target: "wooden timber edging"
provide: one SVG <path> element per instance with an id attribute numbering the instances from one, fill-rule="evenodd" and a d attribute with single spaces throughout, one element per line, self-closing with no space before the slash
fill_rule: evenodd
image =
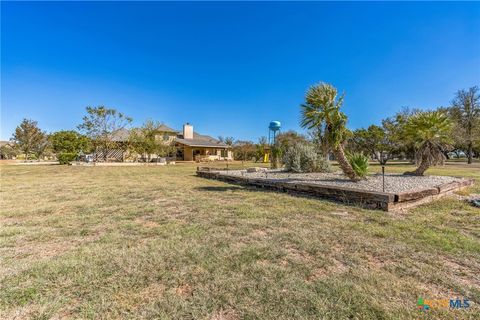
<path id="1" fill-rule="evenodd" d="M 246 185 L 290 193 L 302 194 L 339 201 L 349 204 L 354 204 L 371 209 L 378 209 L 388 211 L 409 208 L 424 203 L 429 202 L 444 195 L 474 184 L 474 179 L 465 179 L 441 185 L 434 188 L 426 189 L 418 191 L 411 191 L 399 193 L 388 193 L 325 185 L 310 183 L 296 183 L 256 178 L 250 178 L 242 176 L 236 176 L 225 174 L 229 170 L 219 170 L 218 168 L 202 167 L 198 167 L 196 172 L 197 176 L 205 178 L 219 180 L 230 183 Z"/>
<path id="2" fill-rule="evenodd" d="M 462 180 L 455 181 L 447 183 L 437 186 L 433 188 L 416 191 L 412 191 L 399 193 L 395 194 L 395 201 L 389 205 L 389 210 L 393 210 L 404 209 L 420 205 L 420 204 L 427 203 L 440 198 L 444 196 L 452 193 L 455 191 L 461 190 L 474 184 L 474 179 L 463 178 Z"/>

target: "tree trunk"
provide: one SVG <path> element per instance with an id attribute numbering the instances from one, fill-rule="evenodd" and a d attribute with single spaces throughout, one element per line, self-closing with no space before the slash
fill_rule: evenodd
<path id="1" fill-rule="evenodd" d="M 443 153 L 446 159 L 450 159 L 449 152 L 450 151 L 443 151 Z"/>
<path id="2" fill-rule="evenodd" d="M 468 156 L 467 154 L 468 159 L 467 163 L 470 164 L 472 163 L 473 149 L 473 145 L 471 140 L 468 145 Z"/>
<path id="3" fill-rule="evenodd" d="M 359 181 L 359 179 L 355 173 L 347 159 L 342 146 L 341 145 L 333 149 L 333 152 L 338 162 L 340 167 L 343 172 L 350 180 L 355 181 Z"/>
<path id="4" fill-rule="evenodd" d="M 425 171 L 429 168 L 429 166 L 428 161 L 422 161 L 418 168 L 417 169 L 413 171 L 413 175 L 423 176 Z"/>
<path id="5" fill-rule="evenodd" d="M 422 156 L 421 161 L 418 167 L 413 171 L 409 172 L 405 172 L 404 175 L 410 175 L 419 176 L 423 176 L 425 171 L 429 168 L 430 164 L 429 166 L 428 156 L 424 153 Z"/>
<path id="6" fill-rule="evenodd" d="M 107 146 L 104 144 L 102 144 L 99 149 L 100 149 L 101 154 L 100 161 L 100 163 L 103 159 L 104 162 L 107 162 Z"/>
<path id="7" fill-rule="evenodd" d="M 326 161 L 328 162 L 330 160 L 329 157 L 329 153 L 330 149 L 326 141 L 324 142 L 322 142 L 322 147 L 324 156 Z"/>

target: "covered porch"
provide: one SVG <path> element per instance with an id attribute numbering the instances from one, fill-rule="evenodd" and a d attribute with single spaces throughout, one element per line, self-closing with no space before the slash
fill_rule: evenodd
<path id="1" fill-rule="evenodd" d="M 190 146 L 179 144 L 177 147 L 177 158 L 182 159 L 185 161 L 198 161 L 196 162 L 205 161 L 229 160 L 233 160 L 233 153 L 231 148 L 216 147 L 196 146 Z"/>

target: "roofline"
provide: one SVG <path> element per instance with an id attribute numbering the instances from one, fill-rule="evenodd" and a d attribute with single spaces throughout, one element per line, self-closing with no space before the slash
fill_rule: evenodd
<path id="1" fill-rule="evenodd" d="M 232 146 L 226 145 L 225 146 L 219 145 L 211 145 L 193 144 L 189 144 L 178 141 L 174 141 L 177 143 L 188 146 L 193 147 L 201 147 L 218 148 L 227 149 L 232 148 Z"/>

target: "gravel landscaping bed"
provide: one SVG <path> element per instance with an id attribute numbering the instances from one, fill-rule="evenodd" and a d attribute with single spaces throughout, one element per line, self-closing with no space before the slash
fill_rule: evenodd
<path id="1" fill-rule="evenodd" d="M 341 172 L 327 173 L 293 173 L 280 170 L 269 170 L 257 172 L 248 172 L 245 170 L 230 170 L 228 171 L 218 172 L 222 175 L 237 176 L 242 176 L 248 178 L 266 179 L 272 181 L 298 183 L 312 183 L 322 185 L 335 186 L 351 188 L 372 191 L 382 191 L 382 174 L 369 175 L 367 179 L 357 182 L 353 182 L 347 179 Z M 440 185 L 456 181 L 461 181 L 464 179 L 445 176 L 409 176 L 398 174 L 385 174 L 385 192 L 390 193 L 396 193 L 410 191 L 418 191 L 433 188 Z"/>

